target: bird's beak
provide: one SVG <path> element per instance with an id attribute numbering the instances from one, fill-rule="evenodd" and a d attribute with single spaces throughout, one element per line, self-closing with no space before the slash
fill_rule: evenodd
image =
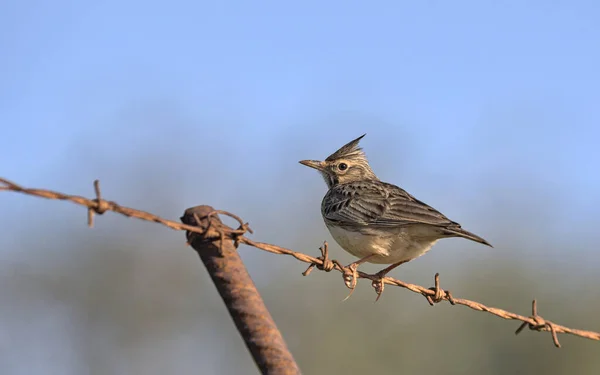
<path id="1" fill-rule="evenodd" d="M 312 168 L 316 169 L 320 171 L 323 171 L 325 167 L 325 162 L 314 160 L 301 160 L 303 161 L 299 161 L 299 163 Z"/>

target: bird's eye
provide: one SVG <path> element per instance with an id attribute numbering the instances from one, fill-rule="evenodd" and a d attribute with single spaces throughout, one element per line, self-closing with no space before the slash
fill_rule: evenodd
<path id="1" fill-rule="evenodd" d="M 349 166 L 345 163 L 341 163 L 338 165 L 338 169 L 342 171 L 346 170 L 348 167 Z"/>

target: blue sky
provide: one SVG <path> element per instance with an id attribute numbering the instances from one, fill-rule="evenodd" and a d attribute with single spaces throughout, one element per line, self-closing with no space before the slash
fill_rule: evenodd
<path id="1" fill-rule="evenodd" d="M 79 1 L 4 0 L 0 2 L 0 175 L 25 185 L 91 196 L 93 179 L 101 179 L 105 198 L 175 219 L 188 206 L 205 203 L 237 213 L 252 224 L 257 239 L 289 246 L 315 244 L 282 224 L 279 214 L 286 209 L 320 241 L 330 240 L 319 215 L 319 203 L 326 188 L 316 173 L 297 164 L 297 160 L 323 158 L 345 143 L 366 132 L 362 142 L 377 175 L 400 186 L 492 242 L 497 249 L 472 253 L 472 260 L 485 268 L 470 268 L 486 280 L 501 257 L 516 270 L 521 264 L 553 278 L 567 277 L 574 287 L 593 284 L 584 275 L 597 275 L 600 139 L 600 4 L 596 1 L 214 1 Z M 17 300 L 12 316 L 38 345 L 33 352 L 50 357 L 56 339 L 48 345 L 21 312 L 33 314 L 41 325 L 56 329 L 61 326 L 43 319 L 48 309 L 33 309 L 10 294 L 13 288 L 23 301 L 46 303 L 46 289 L 39 295 L 19 288 L 19 280 L 63 278 L 84 295 L 105 281 L 105 269 L 114 270 L 131 258 L 139 279 L 126 279 L 122 295 L 129 296 L 157 273 L 173 269 L 185 276 L 196 276 L 196 268 L 183 269 L 188 260 L 162 252 L 182 235 L 105 214 L 92 232 L 85 231 L 83 209 L 0 192 L 0 251 L 6 310 Z M 440 251 L 414 264 L 428 277 L 449 259 L 461 264 L 471 245 L 450 240 L 455 252 Z M 28 361 L 17 348 L 5 355 L 25 367 L 39 365 L 47 374 L 51 360 Z M 110 263 L 101 246 L 77 247 L 88 242 L 115 242 L 115 263 Z M 55 236 L 23 235 L 25 221 Z M 243 252 L 248 268 L 259 267 L 261 254 Z M 70 327 L 73 318 L 63 311 L 67 303 L 56 313 Z M 66 245 L 60 227 L 78 234 Z M 254 272 L 259 283 L 268 278 L 268 273 Z M 287 273 L 290 263 L 276 263 Z M 520 285 L 506 285 L 507 290 L 516 290 Z"/>
<path id="2" fill-rule="evenodd" d="M 387 150 L 386 159 L 400 157 L 392 151 L 404 135 L 410 136 L 412 165 L 428 168 L 446 158 L 475 171 L 465 181 L 495 170 L 520 169 L 563 184 L 563 188 L 581 194 L 596 191 L 600 185 L 594 167 L 598 159 L 600 63 L 600 7 L 595 1 L 488 1 L 358 2 L 352 1 L 304 2 L 103 1 L 4 1 L 0 7 L 0 127 L 1 174 L 22 182 L 48 182 L 82 140 L 109 140 L 97 148 L 127 148 L 133 143 L 132 153 L 145 148 L 145 140 L 164 138 L 164 152 L 174 152 L 168 137 L 185 137 L 167 125 L 171 115 L 196 126 L 194 130 L 217 143 L 223 130 L 229 134 L 232 146 L 251 143 L 256 162 L 273 158 L 263 147 L 303 137 L 319 144 L 319 157 L 358 135 L 368 131 L 372 149 Z M 143 115 L 155 107 L 167 120 L 143 123 Z M 462 167 L 447 172 L 460 175 Z M 575 205 L 588 206 L 588 199 Z"/>

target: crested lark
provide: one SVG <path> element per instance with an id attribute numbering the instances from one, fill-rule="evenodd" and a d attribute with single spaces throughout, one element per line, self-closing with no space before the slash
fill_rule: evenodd
<path id="1" fill-rule="evenodd" d="M 449 219 L 437 210 L 418 200 L 402 189 L 394 185 L 380 181 L 370 167 L 364 153 L 358 144 L 363 135 L 342 147 L 323 161 L 309 160 L 299 161 L 304 165 L 319 170 L 329 189 L 322 201 L 321 212 L 326 225 L 332 236 L 342 248 L 359 259 L 348 266 L 353 272 L 351 279 L 346 278 L 346 285 L 352 289 L 356 286 L 357 266 L 365 262 L 391 265 L 377 273 L 381 281 L 373 283 L 379 296 L 383 288 L 382 278 L 390 271 L 400 265 L 425 254 L 440 238 L 461 237 L 490 246 L 486 240 L 461 228 L 460 224 Z"/>

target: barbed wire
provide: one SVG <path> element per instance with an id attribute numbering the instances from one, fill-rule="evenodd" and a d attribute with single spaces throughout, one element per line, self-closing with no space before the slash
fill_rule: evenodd
<path id="1" fill-rule="evenodd" d="M 538 315 L 536 299 L 532 303 L 532 312 L 531 316 L 525 316 L 494 307 L 490 307 L 475 301 L 453 297 L 449 291 L 440 288 L 439 273 L 434 276 L 434 287 L 428 288 L 389 277 L 381 279 L 378 275 L 364 273 L 344 266 L 337 261 L 329 259 L 327 242 L 320 249 L 322 255 L 315 257 L 278 246 L 266 243 L 254 241 L 244 236 L 246 232 L 252 232 L 247 223 L 237 216 L 228 212 L 219 210 L 211 212 L 208 217 L 220 214 L 233 217 L 240 225 L 236 230 L 222 224 L 215 224 L 210 219 L 208 227 L 204 228 L 165 219 L 148 212 L 119 205 L 115 202 L 102 199 L 99 182 L 94 180 L 95 199 L 89 199 L 81 196 L 71 195 L 44 189 L 25 188 L 6 179 L 0 177 L 0 191 L 11 191 L 48 199 L 69 201 L 88 208 L 88 226 L 93 227 L 94 215 L 112 211 L 125 216 L 158 223 L 175 230 L 183 230 L 201 235 L 206 234 L 211 226 L 218 226 L 217 232 L 221 241 L 232 240 L 237 247 L 240 243 L 257 248 L 270 253 L 288 255 L 302 262 L 310 264 L 302 274 L 306 276 L 315 268 L 328 272 L 335 270 L 341 272 L 347 286 L 350 277 L 354 277 L 371 280 L 378 294 L 382 292 L 385 284 L 401 287 L 424 296 L 431 305 L 447 300 L 451 305 L 462 305 L 477 311 L 483 311 L 507 320 L 514 320 L 522 322 L 515 334 L 520 333 L 526 326 L 531 330 L 543 332 L 550 332 L 555 346 L 561 348 L 558 337 L 560 333 L 573 335 L 593 340 L 600 341 L 600 332 L 590 331 L 570 328 L 547 320 Z M 187 242 L 191 242 L 190 236 Z"/>

